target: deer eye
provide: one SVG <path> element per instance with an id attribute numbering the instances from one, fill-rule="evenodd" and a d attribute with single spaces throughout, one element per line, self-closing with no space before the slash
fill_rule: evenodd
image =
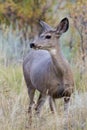
<path id="1" fill-rule="evenodd" d="M 51 37 L 51 35 L 46 35 L 45 37 L 46 39 L 50 39 Z"/>

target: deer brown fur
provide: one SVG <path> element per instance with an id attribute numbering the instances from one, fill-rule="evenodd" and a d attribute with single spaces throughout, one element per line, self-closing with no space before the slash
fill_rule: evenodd
<path id="1" fill-rule="evenodd" d="M 70 97 L 73 91 L 74 85 L 73 75 L 71 69 L 71 68 L 68 62 L 61 52 L 61 48 L 59 43 L 59 39 L 62 34 L 67 31 L 69 26 L 69 22 L 67 18 L 64 18 L 59 24 L 55 30 L 46 23 L 42 21 L 40 21 L 40 23 L 43 29 L 43 31 L 30 45 L 31 48 L 33 48 L 25 58 L 23 64 L 23 69 L 25 81 L 28 89 L 28 93 L 30 98 L 29 112 L 31 112 L 33 103 L 34 103 L 34 98 L 35 90 L 38 90 L 40 93 L 40 95 L 38 99 L 36 108 L 37 112 L 40 112 L 42 106 L 45 101 L 47 96 L 51 97 L 50 98 L 50 107 L 53 112 L 53 107 L 52 102 L 55 102 L 55 99 L 64 97 L 65 110 L 66 108 L 66 104 L 68 104 L 69 103 Z"/>

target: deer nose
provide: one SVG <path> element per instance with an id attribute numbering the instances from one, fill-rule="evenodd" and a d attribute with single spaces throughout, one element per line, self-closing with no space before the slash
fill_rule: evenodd
<path id="1" fill-rule="evenodd" d="M 33 44 L 32 42 L 30 45 L 30 48 L 34 48 L 35 46 L 34 42 Z"/>

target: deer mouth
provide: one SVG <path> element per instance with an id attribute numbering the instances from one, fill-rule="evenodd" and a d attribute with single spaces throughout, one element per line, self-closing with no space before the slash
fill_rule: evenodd
<path id="1" fill-rule="evenodd" d="M 38 46 L 34 45 L 32 48 L 36 50 L 42 49 L 42 46 Z"/>
<path id="2" fill-rule="evenodd" d="M 52 49 L 53 46 L 48 46 L 40 45 L 36 45 L 33 43 L 31 43 L 30 46 L 30 48 L 32 48 L 36 50 L 40 50 L 39 49 L 43 50 L 47 50 Z"/>
<path id="3" fill-rule="evenodd" d="M 52 48 L 51 46 L 42 46 L 38 45 L 40 46 L 35 46 L 34 49 L 38 50 L 39 49 L 44 50 L 48 50 Z"/>

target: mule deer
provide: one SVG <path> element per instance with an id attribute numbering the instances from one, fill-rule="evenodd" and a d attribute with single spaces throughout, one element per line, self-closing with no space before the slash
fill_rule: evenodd
<path id="1" fill-rule="evenodd" d="M 42 32 L 30 45 L 31 48 L 33 48 L 25 58 L 23 64 L 23 69 L 25 81 L 28 89 L 28 93 L 30 98 L 29 112 L 31 112 L 33 103 L 34 103 L 33 99 L 34 99 L 35 90 L 38 90 L 40 93 L 40 95 L 38 99 L 36 109 L 39 113 L 44 103 L 47 96 L 48 94 L 50 97 L 50 107 L 53 112 L 53 106 L 52 102 L 55 102 L 55 99 L 64 97 L 64 103 L 65 109 L 66 109 L 70 99 L 70 97 L 73 91 L 74 86 L 74 82 L 72 72 L 70 66 L 68 62 L 64 57 L 61 51 L 60 45 L 58 40 L 63 33 L 67 31 L 69 26 L 69 22 L 67 18 L 63 18 L 55 30 L 54 28 L 53 28 L 46 23 L 42 21 L 40 21 L 43 31 Z"/>

